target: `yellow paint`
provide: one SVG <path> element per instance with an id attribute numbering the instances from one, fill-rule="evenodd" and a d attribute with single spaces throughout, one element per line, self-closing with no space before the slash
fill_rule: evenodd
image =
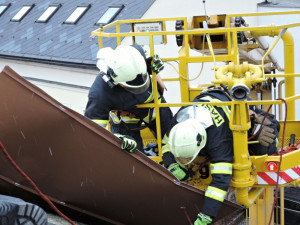
<path id="1" fill-rule="evenodd" d="M 279 145 L 283 142 L 287 145 L 291 134 L 296 134 L 296 142 L 300 142 L 300 126 L 299 121 L 295 121 L 295 100 L 300 99 L 300 95 L 295 95 L 295 78 L 300 76 L 294 73 L 294 40 L 288 29 L 284 34 L 283 30 L 300 26 L 300 23 L 292 23 L 278 26 L 274 25 L 255 27 L 231 27 L 230 19 L 239 16 L 246 17 L 274 15 L 288 15 L 295 14 L 300 15 L 300 11 L 290 11 L 286 12 L 279 12 L 236 14 L 217 16 L 211 16 L 208 22 L 208 29 L 203 29 L 198 25 L 204 22 L 205 17 L 199 16 L 190 19 L 183 17 L 173 18 L 147 19 L 116 21 L 92 32 L 92 34 L 98 37 L 99 47 L 104 47 L 102 38 L 107 37 L 115 39 L 119 45 L 123 37 L 132 37 L 133 44 L 136 36 L 148 36 L 150 45 L 150 55 L 154 56 L 153 35 L 163 35 L 165 44 L 167 44 L 165 36 L 183 35 L 183 45 L 178 52 L 178 55 L 168 58 L 163 58 L 164 62 L 178 61 L 178 76 L 162 80 L 169 82 L 178 82 L 180 86 L 181 102 L 175 103 L 159 103 L 157 93 L 154 96 L 154 103 L 145 104 L 137 106 L 143 108 L 154 107 L 156 112 L 158 135 L 157 141 L 147 129 L 141 132 L 145 145 L 156 140 L 159 146 L 159 155 L 151 158 L 158 162 L 162 161 L 160 123 L 159 107 L 177 107 L 200 103 L 189 103 L 202 90 L 213 83 L 217 85 L 223 84 L 227 85 L 229 89 L 236 84 L 244 84 L 250 88 L 253 84 L 262 82 L 267 77 L 283 77 L 285 85 L 285 99 L 288 105 L 286 134 L 285 139 L 281 138 L 283 127 L 282 121 L 279 141 Z M 273 201 L 273 186 L 259 186 L 255 178 L 258 171 L 267 171 L 266 163 L 270 161 L 280 162 L 279 156 L 249 156 L 248 149 L 248 137 L 247 132 L 250 127 L 248 105 L 260 105 L 267 106 L 271 104 L 283 105 L 282 100 L 265 100 L 261 101 L 242 101 L 202 103 L 211 110 L 216 106 L 231 106 L 230 127 L 233 133 L 234 153 L 233 176 L 230 188 L 236 190 L 237 202 L 249 208 L 249 225 L 265 225 L 269 223 L 271 209 Z M 240 63 L 239 48 L 237 41 L 238 32 L 249 32 L 254 39 L 261 36 L 278 37 L 263 58 L 260 65 L 254 65 L 246 62 Z M 215 77 L 211 84 L 200 84 L 196 89 L 189 86 L 188 80 L 196 76 L 189 73 L 188 68 L 189 63 L 204 63 L 206 62 L 223 62 L 227 64 L 219 68 L 214 68 Z M 120 33 L 120 24 L 129 24 L 132 28 L 134 23 L 149 22 L 173 22 L 177 20 L 184 20 L 183 30 L 177 31 L 168 31 L 164 24 L 163 31 L 142 33 L 134 32 Z M 284 66 L 285 70 L 283 74 L 265 74 L 262 69 L 265 63 L 264 59 L 276 45 L 280 38 L 283 42 Z M 195 173 L 195 178 L 188 183 L 204 190 L 211 181 L 209 164 L 205 164 L 205 168 L 200 166 L 204 159 L 200 157 L 191 165 Z M 300 165 L 300 149 L 282 156 L 281 171 Z M 197 50 L 207 49 L 208 54 L 201 56 L 190 56 L 189 48 Z M 116 33 L 106 33 L 107 28 L 115 28 Z M 153 74 L 153 89 L 157 89 L 155 74 Z M 221 42 L 215 41 L 213 37 L 219 36 L 224 38 Z M 290 183 L 295 186 L 300 184 L 300 178 Z M 204 45 L 198 40 L 203 40 L 204 35 L 208 39 Z M 255 49 L 258 45 L 248 45 L 248 49 Z M 222 26 L 218 27 L 218 21 L 222 21 Z M 224 52 L 217 51 L 221 48 L 225 48 Z M 281 185 L 282 189 L 287 185 Z"/>

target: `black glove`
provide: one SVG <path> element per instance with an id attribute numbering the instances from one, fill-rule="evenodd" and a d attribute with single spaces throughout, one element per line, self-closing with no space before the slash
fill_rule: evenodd
<path id="1" fill-rule="evenodd" d="M 131 137 L 127 135 L 125 135 L 117 134 L 116 132 L 115 136 L 116 136 L 122 140 L 123 141 L 121 147 L 122 150 L 126 150 L 131 153 L 135 151 L 137 146 L 137 142 Z"/>
<path id="2" fill-rule="evenodd" d="M 154 61 L 152 65 L 152 67 L 151 67 L 153 72 L 157 73 L 161 72 L 164 68 L 164 64 L 163 62 L 158 55 L 155 55 L 154 57 Z"/>
<path id="3" fill-rule="evenodd" d="M 153 57 L 149 56 L 151 57 L 146 58 L 147 72 L 150 76 L 152 73 L 152 64 L 151 66 Z"/>
<path id="4" fill-rule="evenodd" d="M 152 72 L 152 71 L 156 73 L 158 73 L 163 70 L 164 66 L 164 63 L 163 62 L 158 55 L 156 55 L 154 56 L 154 60 L 153 64 L 151 64 L 152 62 L 153 57 L 151 57 L 151 56 L 146 59 L 147 69 L 148 74 L 151 74 Z"/>

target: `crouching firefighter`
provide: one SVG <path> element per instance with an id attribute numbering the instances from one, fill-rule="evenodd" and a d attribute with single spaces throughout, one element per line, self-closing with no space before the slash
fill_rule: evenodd
<path id="1" fill-rule="evenodd" d="M 212 179 L 205 193 L 205 200 L 202 210 L 198 215 L 193 225 L 203 225 L 210 224 L 218 212 L 227 192 L 232 176 L 233 148 L 233 139 L 232 132 L 229 128 L 229 117 L 230 111 L 227 106 L 221 107 L 201 104 L 201 102 L 224 101 L 230 101 L 230 99 L 223 91 L 203 91 L 192 101 L 200 104 L 182 107 L 172 119 L 170 129 L 166 134 L 163 141 L 164 145 L 162 149 L 164 166 L 176 176 L 180 180 L 191 180 L 193 175 L 189 170 L 184 168 L 189 164 L 199 155 L 208 156 L 211 160 L 210 167 Z"/>
<path id="2" fill-rule="evenodd" d="M 233 149 L 233 134 L 229 127 L 230 111 L 230 107 L 226 106 L 217 106 L 201 104 L 204 102 L 212 102 L 231 101 L 231 97 L 222 88 L 214 87 L 210 87 L 199 94 L 192 102 L 199 102 L 199 104 L 181 107 L 172 120 L 170 128 L 164 137 L 162 150 L 164 166 L 180 180 L 187 181 L 193 179 L 193 173 L 191 169 L 187 169 L 189 164 L 199 155 L 210 157 L 210 168 L 212 179 L 205 193 L 205 198 L 202 210 L 197 216 L 194 225 L 204 225 L 212 223 L 213 218 L 216 217 L 218 212 L 227 193 L 232 177 Z M 269 142 L 276 142 L 274 134 Z M 262 132 L 256 136 L 264 135 L 270 131 Z"/>
<path id="3" fill-rule="evenodd" d="M 162 60 L 155 54 L 153 65 L 151 65 L 152 57 L 146 58 L 145 52 L 141 46 L 137 45 L 128 46 L 120 45 L 114 50 L 110 48 L 104 48 L 100 49 L 97 55 L 97 66 L 100 70 L 99 74 L 96 78 L 89 91 L 88 97 L 88 101 L 85 112 L 85 116 L 92 120 L 101 126 L 105 128 L 109 122 L 111 127 L 111 132 L 115 134 L 125 142 L 122 146 L 131 146 L 133 141 L 137 141 L 136 148 L 143 152 L 143 142 L 140 134 L 140 130 L 148 126 L 156 138 L 156 125 L 154 108 L 137 108 L 137 104 L 150 103 L 154 102 L 154 96 L 150 74 L 153 72 L 158 73 L 164 68 Z M 161 131 L 162 137 L 166 132 L 173 115 L 169 108 L 160 108 L 161 126 Z M 162 94 L 164 88 L 157 74 L 159 96 L 159 102 L 165 103 L 166 102 Z"/>

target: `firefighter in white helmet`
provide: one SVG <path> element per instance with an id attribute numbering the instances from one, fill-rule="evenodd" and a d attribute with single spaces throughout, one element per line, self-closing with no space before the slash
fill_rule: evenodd
<path id="1" fill-rule="evenodd" d="M 201 104 L 201 102 L 210 102 L 231 101 L 230 96 L 221 88 L 213 87 L 202 92 L 195 98 L 193 102 L 199 102 L 199 104 L 182 107 L 177 113 L 172 120 L 169 130 L 164 137 L 162 150 L 164 166 L 180 180 L 185 181 L 191 180 L 193 176 L 192 170 L 187 167 L 199 154 L 210 157 L 210 168 L 212 179 L 205 193 L 205 199 L 204 204 L 193 225 L 205 225 L 210 224 L 218 212 L 226 195 L 232 176 L 233 150 L 233 137 L 232 132 L 229 127 L 230 107 L 226 106 L 219 107 L 205 104 Z M 275 137 L 278 136 L 278 131 L 275 132 L 273 128 L 267 127 L 258 136 L 264 141 L 265 147 L 270 151 L 267 153 L 274 153 L 276 150 L 276 142 Z"/>
<path id="2" fill-rule="evenodd" d="M 152 71 L 156 74 L 158 82 L 159 98 L 159 102 L 166 102 L 163 96 L 163 91 L 164 87 L 158 74 L 164 67 L 161 59 L 156 54 L 151 65 L 152 57 L 147 57 L 143 48 L 139 45 L 126 46 L 120 45 L 115 49 L 107 48 L 103 48 L 98 51 L 97 58 L 98 58 L 97 65 L 100 71 L 89 91 L 89 97 L 85 112 L 85 116 L 92 120 L 104 128 L 110 122 L 112 132 L 117 136 L 123 140 L 122 148 L 129 150 L 132 153 L 136 148 L 143 152 L 143 143 L 140 134 L 140 130 L 148 126 L 156 137 L 156 128 L 155 113 L 153 108 L 137 108 L 137 104 L 150 103 L 154 102 L 154 97 L 151 79 Z M 167 129 L 172 117 L 172 111 L 168 108 L 160 108 L 161 124 L 161 133 L 163 137 Z"/>

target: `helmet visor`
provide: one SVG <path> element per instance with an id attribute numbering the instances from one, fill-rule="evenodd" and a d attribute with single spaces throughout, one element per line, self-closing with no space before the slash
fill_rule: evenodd
<path id="1" fill-rule="evenodd" d="M 149 76 L 146 72 L 146 74 L 139 74 L 136 79 L 132 80 L 134 81 L 124 82 L 120 82 L 121 85 L 128 91 L 135 94 L 140 94 L 144 92 L 149 88 L 150 84 L 150 81 Z"/>
<path id="2" fill-rule="evenodd" d="M 194 160 L 194 157 L 186 157 L 188 158 L 182 157 L 175 157 L 175 159 L 178 163 L 182 165 L 186 165 L 190 163 Z"/>

